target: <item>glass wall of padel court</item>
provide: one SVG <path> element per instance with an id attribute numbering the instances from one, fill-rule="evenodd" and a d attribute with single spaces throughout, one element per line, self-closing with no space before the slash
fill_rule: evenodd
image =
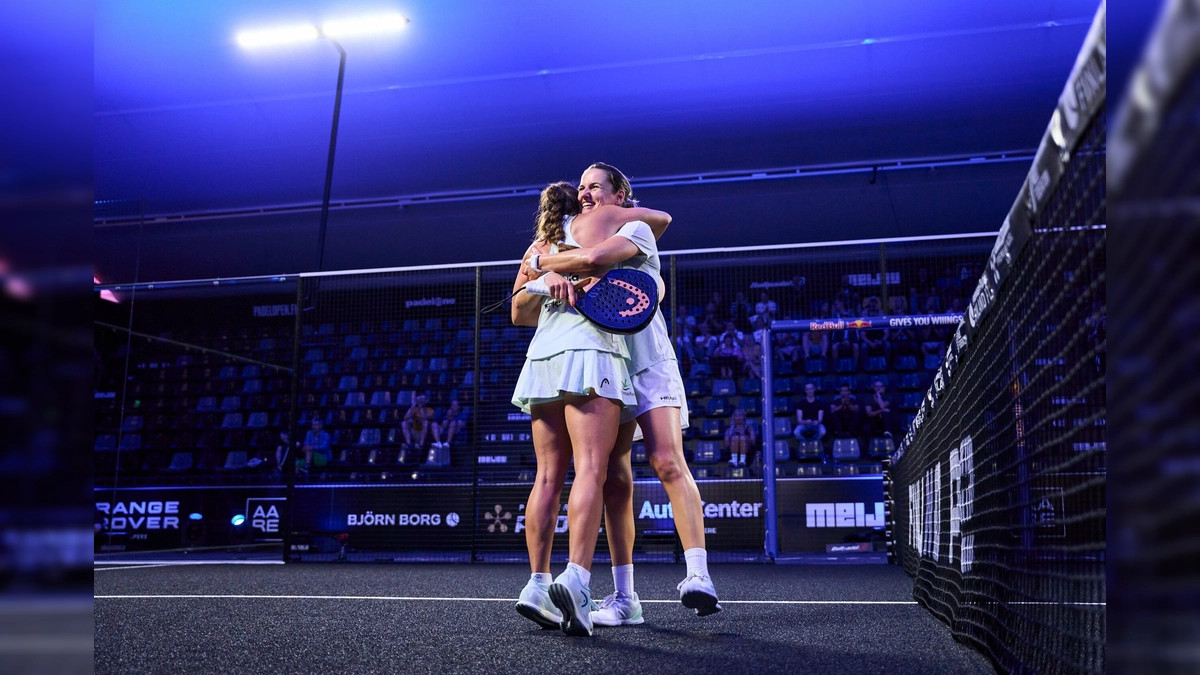
<path id="1" fill-rule="evenodd" d="M 525 559 L 524 505 L 536 473 L 530 419 L 509 402 L 534 329 L 512 326 L 507 305 L 484 312 L 512 292 L 516 261 L 467 265 L 97 286 L 95 296 L 95 491 L 97 560 L 174 553 L 228 555 L 230 551 L 289 560 L 516 561 Z M 883 560 L 886 550 L 883 463 L 909 427 L 958 324 L 995 240 L 995 234 L 664 253 L 665 298 L 662 305 L 685 384 L 690 423 L 684 434 L 685 454 L 701 492 L 711 561 L 760 561 L 821 558 Z M 633 447 L 637 561 L 681 560 L 669 502 L 641 443 Z M 554 549 L 566 556 L 568 475 Z M 601 536 L 597 559 L 608 556 Z M 806 423 L 820 409 L 820 425 Z"/>

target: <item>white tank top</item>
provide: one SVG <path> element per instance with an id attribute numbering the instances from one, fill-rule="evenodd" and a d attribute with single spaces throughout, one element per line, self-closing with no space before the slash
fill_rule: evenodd
<path id="1" fill-rule="evenodd" d="M 638 333 L 624 337 L 630 358 L 630 373 L 635 374 L 663 361 L 676 359 L 665 321 L 660 310 L 656 310 L 650 325 Z M 651 275 L 660 289 L 665 288 L 661 276 L 661 261 L 653 235 L 648 226 L 640 221 L 634 221 L 623 226 L 618 233 L 628 238 L 639 247 L 640 253 L 618 264 L 617 267 L 640 270 Z M 579 247 L 570 229 L 570 222 L 564 224 L 564 244 Z"/>
<path id="2" fill-rule="evenodd" d="M 622 336 L 602 331 L 586 320 L 566 302 L 562 302 L 546 297 L 542 304 L 537 327 L 526 354 L 528 359 L 546 359 L 569 350 L 592 350 L 612 353 L 624 358 L 629 358 L 629 351 L 625 340 Z M 575 217 L 571 216 L 564 221 L 564 229 L 567 234 L 564 243 L 577 246 L 569 234 L 569 226 Z M 572 282 L 579 280 L 577 275 L 564 275 Z M 557 252 L 557 245 L 551 245 L 551 253 Z"/>

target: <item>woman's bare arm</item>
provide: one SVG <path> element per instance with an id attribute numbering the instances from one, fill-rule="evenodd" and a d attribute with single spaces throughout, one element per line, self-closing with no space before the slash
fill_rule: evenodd
<path id="1" fill-rule="evenodd" d="M 529 275 L 526 265 L 522 264 L 514 283 L 513 292 L 517 294 L 513 299 L 511 311 L 511 319 L 514 325 L 532 327 L 537 327 L 542 302 L 544 297 L 532 295 L 523 291 L 517 292 L 521 288 L 529 281 L 537 277 Z M 522 259 L 527 259 L 533 254 L 541 251 L 536 243 L 528 248 Z"/>
<path id="2" fill-rule="evenodd" d="M 656 240 L 660 238 L 672 221 L 671 215 L 663 211 L 642 207 L 627 208 L 614 205 L 605 205 L 594 210 L 590 216 L 601 219 L 615 232 L 620 226 L 633 221 L 643 221 L 649 226 Z"/>

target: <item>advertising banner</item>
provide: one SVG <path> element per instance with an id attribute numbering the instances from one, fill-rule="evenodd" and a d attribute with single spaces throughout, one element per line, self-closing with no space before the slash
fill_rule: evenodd
<path id="1" fill-rule="evenodd" d="M 808 478 L 778 479 L 776 484 L 779 503 L 779 549 L 781 553 L 809 553 L 871 551 L 870 543 L 877 540 L 882 542 L 885 524 L 882 476 L 854 476 L 833 478 Z"/>
<path id="2" fill-rule="evenodd" d="M 122 489 L 96 488 L 94 494 L 96 524 L 95 553 L 110 553 L 245 544 L 260 542 L 281 541 L 286 504 L 285 488 L 281 486 L 211 486 L 197 487 L 126 488 Z M 244 517 L 240 525 L 234 525 L 234 516 Z"/>
<path id="3" fill-rule="evenodd" d="M 360 484 L 296 485 L 292 510 L 292 552 L 326 552 L 341 535 L 348 548 L 357 551 L 469 551 L 472 547 L 472 533 L 474 525 L 474 487 L 471 483 L 429 485 L 366 485 Z"/>

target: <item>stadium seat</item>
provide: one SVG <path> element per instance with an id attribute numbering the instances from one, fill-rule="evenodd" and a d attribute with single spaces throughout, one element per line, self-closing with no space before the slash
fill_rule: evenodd
<path id="1" fill-rule="evenodd" d="M 720 461 L 721 456 L 720 443 L 716 441 L 697 441 L 693 460 L 697 463 L 714 463 Z"/>
<path id="2" fill-rule="evenodd" d="M 240 428 L 243 424 L 243 418 L 242 413 L 236 412 L 229 412 L 231 413 L 226 413 L 221 424 L 221 428 Z"/>
<path id="3" fill-rule="evenodd" d="M 226 396 L 222 399 L 220 409 L 223 411 L 235 411 L 241 408 L 241 399 L 237 396 Z"/>
<path id="4" fill-rule="evenodd" d="M 247 426 L 251 428 L 265 428 L 268 424 L 268 416 L 266 412 L 255 412 L 250 414 Z"/>
<path id="5" fill-rule="evenodd" d="M 822 466 L 810 464 L 808 465 L 803 465 L 797 468 L 796 473 L 797 477 L 816 477 L 822 475 Z"/>
<path id="6" fill-rule="evenodd" d="M 431 446 L 428 452 L 424 463 L 426 466 L 441 467 L 450 465 L 450 449 L 444 446 Z"/>
<path id="7" fill-rule="evenodd" d="M 773 417 L 773 431 L 776 438 L 785 437 L 789 437 L 792 433 L 792 417 Z"/>
<path id="8" fill-rule="evenodd" d="M 921 405 L 923 398 L 923 394 L 919 392 L 908 392 L 903 395 L 900 406 L 901 410 L 917 410 Z"/>
<path id="9" fill-rule="evenodd" d="M 881 437 L 877 438 L 872 438 L 869 443 L 868 451 L 869 457 L 878 458 L 889 457 L 894 451 L 893 439 L 886 437 Z"/>
<path id="10" fill-rule="evenodd" d="M 212 411 L 216 410 L 216 398 L 212 396 L 206 396 L 199 399 L 196 409 L 198 411 Z"/>
<path id="11" fill-rule="evenodd" d="M 695 398 L 703 395 L 702 381 L 697 378 L 690 378 L 685 381 L 685 395 L 689 398 Z"/>
<path id="12" fill-rule="evenodd" d="M 104 434 L 96 437 L 93 450 L 103 452 L 115 450 L 116 446 L 116 439 L 115 435 L 109 434 Z"/>
<path id="13" fill-rule="evenodd" d="M 941 365 L 942 357 L 936 354 L 929 354 L 925 356 L 924 363 L 924 370 L 936 370 Z"/>
<path id="14" fill-rule="evenodd" d="M 338 389 L 343 391 L 350 390 L 358 389 L 358 380 L 357 376 L 349 375 L 345 375 L 340 378 L 338 386 Z"/>
<path id="15" fill-rule="evenodd" d="M 833 458 L 838 461 L 845 461 L 856 460 L 860 458 L 860 450 L 858 440 L 853 438 L 847 439 L 838 438 L 834 440 L 833 449 Z"/>
<path id="16" fill-rule="evenodd" d="M 122 426 L 122 431 L 140 431 L 143 427 L 143 417 L 139 415 L 131 415 L 126 417 Z"/>
<path id="17" fill-rule="evenodd" d="M 643 442 L 637 442 L 632 445 L 631 454 L 631 462 L 635 464 L 644 464 L 648 463 L 648 457 L 645 445 Z"/>
<path id="18" fill-rule="evenodd" d="M 220 379 L 231 379 L 237 377 L 237 368 L 234 366 L 225 366 L 220 369 L 218 377 Z"/>
<path id="19" fill-rule="evenodd" d="M 701 425 L 701 435 L 705 437 L 719 437 L 723 434 L 723 430 L 721 422 L 719 419 L 704 419 Z"/>
<path id="20" fill-rule="evenodd" d="M 774 395 L 772 403 L 772 410 L 773 414 L 780 415 L 789 414 L 793 412 L 794 407 L 790 397 L 786 395 Z"/>
<path id="21" fill-rule="evenodd" d="M 392 405 L 391 394 L 387 391 L 376 391 L 371 394 L 370 405 L 373 407 L 384 407 Z"/>
<path id="22" fill-rule="evenodd" d="M 772 383 L 773 394 L 789 394 L 794 393 L 794 389 L 795 385 L 793 379 L 789 377 L 775 377 Z"/>
<path id="23" fill-rule="evenodd" d="M 432 371 L 443 371 L 447 370 L 449 366 L 447 358 L 440 357 L 430 359 L 428 369 Z"/>
<path id="24" fill-rule="evenodd" d="M 705 414 L 710 417 L 719 417 L 731 415 L 732 410 L 727 399 L 722 397 L 714 396 L 708 400 Z"/>
<path id="25" fill-rule="evenodd" d="M 361 446 L 378 446 L 381 442 L 381 431 L 376 428 L 366 428 L 361 430 L 358 439 L 357 444 Z"/>
<path id="26" fill-rule="evenodd" d="M 262 381 L 259 379 L 248 379 L 243 383 L 242 393 L 251 394 L 256 394 L 262 391 Z"/>
<path id="27" fill-rule="evenodd" d="M 859 467 L 851 464 L 852 465 L 838 465 L 835 469 L 835 475 L 840 476 L 847 476 L 860 475 Z"/>
<path id="28" fill-rule="evenodd" d="M 134 451 L 139 450 L 142 446 L 142 438 L 140 434 L 124 434 L 121 438 L 119 445 L 119 451 Z"/>
<path id="29" fill-rule="evenodd" d="M 253 364 L 248 364 L 243 367 L 241 375 L 244 378 L 258 378 L 260 375 L 260 366 Z"/>
<path id="30" fill-rule="evenodd" d="M 868 372 L 877 373 L 886 371 L 888 366 L 886 357 L 880 356 L 872 356 L 867 358 L 864 369 Z"/>
<path id="31" fill-rule="evenodd" d="M 902 390 L 918 390 L 923 388 L 920 376 L 916 373 L 911 372 L 902 374 L 899 387 Z"/>
<path id="32" fill-rule="evenodd" d="M 827 368 L 827 363 L 825 358 L 821 357 L 810 357 L 805 359 L 805 373 L 810 375 L 815 374 L 822 374 L 826 372 Z"/>
<path id="33" fill-rule="evenodd" d="M 743 396 L 739 398 L 738 407 L 744 411 L 749 416 L 761 416 L 762 399 L 758 396 Z"/>
<path id="34" fill-rule="evenodd" d="M 813 439 L 811 440 L 801 440 L 797 449 L 797 456 L 802 459 L 819 459 L 823 457 L 824 453 L 824 449 L 820 440 Z"/>
<path id="35" fill-rule="evenodd" d="M 226 471 L 236 471 L 245 469 L 248 459 L 246 451 L 230 451 L 226 456 L 224 464 L 220 469 Z"/>
<path id="36" fill-rule="evenodd" d="M 177 452 L 172 455 L 171 461 L 165 470 L 172 472 L 180 472 L 189 470 L 193 467 L 194 459 L 192 452 Z"/>
<path id="37" fill-rule="evenodd" d="M 859 378 L 855 375 L 847 375 L 843 374 L 835 377 L 831 390 L 836 393 L 842 385 L 849 386 L 852 392 L 857 391 L 859 384 Z"/>
<path id="38" fill-rule="evenodd" d="M 745 396 L 748 395 L 761 395 L 761 380 L 756 378 L 742 378 L 738 383 L 739 394 L 740 393 Z"/>
<path id="39" fill-rule="evenodd" d="M 353 361 L 361 361 L 369 359 L 369 350 L 364 346 L 359 346 L 352 349 L 348 358 Z"/>
<path id="40" fill-rule="evenodd" d="M 323 376 L 328 375 L 329 371 L 328 363 L 323 361 L 313 361 L 307 373 L 311 376 Z"/>
<path id="41" fill-rule="evenodd" d="M 915 371 L 917 368 L 917 359 L 915 356 L 906 354 L 897 357 L 895 364 L 895 369 L 899 371 Z"/>
<path id="42" fill-rule="evenodd" d="M 405 372 L 418 372 L 424 370 L 424 360 L 420 358 L 411 358 L 406 360 L 404 368 Z"/>
<path id="43" fill-rule="evenodd" d="M 736 395 L 736 389 L 734 380 L 728 379 L 714 379 L 712 383 L 712 395 L 722 397 Z"/>
<path id="44" fill-rule="evenodd" d="M 348 392 L 343 402 L 343 406 L 348 407 L 360 407 L 366 405 L 365 392 Z"/>
<path id="45" fill-rule="evenodd" d="M 383 466 L 389 463 L 388 453 L 386 450 L 379 448 L 374 448 L 368 453 L 368 457 L 366 463 L 371 466 Z"/>
<path id="46" fill-rule="evenodd" d="M 793 362 L 789 360 L 779 360 L 777 359 L 772 361 L 772 371 L 775 376 L 790 376 L 796 373 Z"/>
<path id="47" fill-rule="evenodd" d="M 835 367 L 835 373 L 851 373 L 857 371 L 857 365 L 855 359 L 852 357 L 841 357 L 836 360 Z"/>
<path id="48" fill-rule="evenodd" d="M 790 460 L 791 456 L 791 450 L 787 439 L 783 438 L 777 438 L 774 442 L 774 453 L 776 461 L 781 461 L 785 462 Z"/>

